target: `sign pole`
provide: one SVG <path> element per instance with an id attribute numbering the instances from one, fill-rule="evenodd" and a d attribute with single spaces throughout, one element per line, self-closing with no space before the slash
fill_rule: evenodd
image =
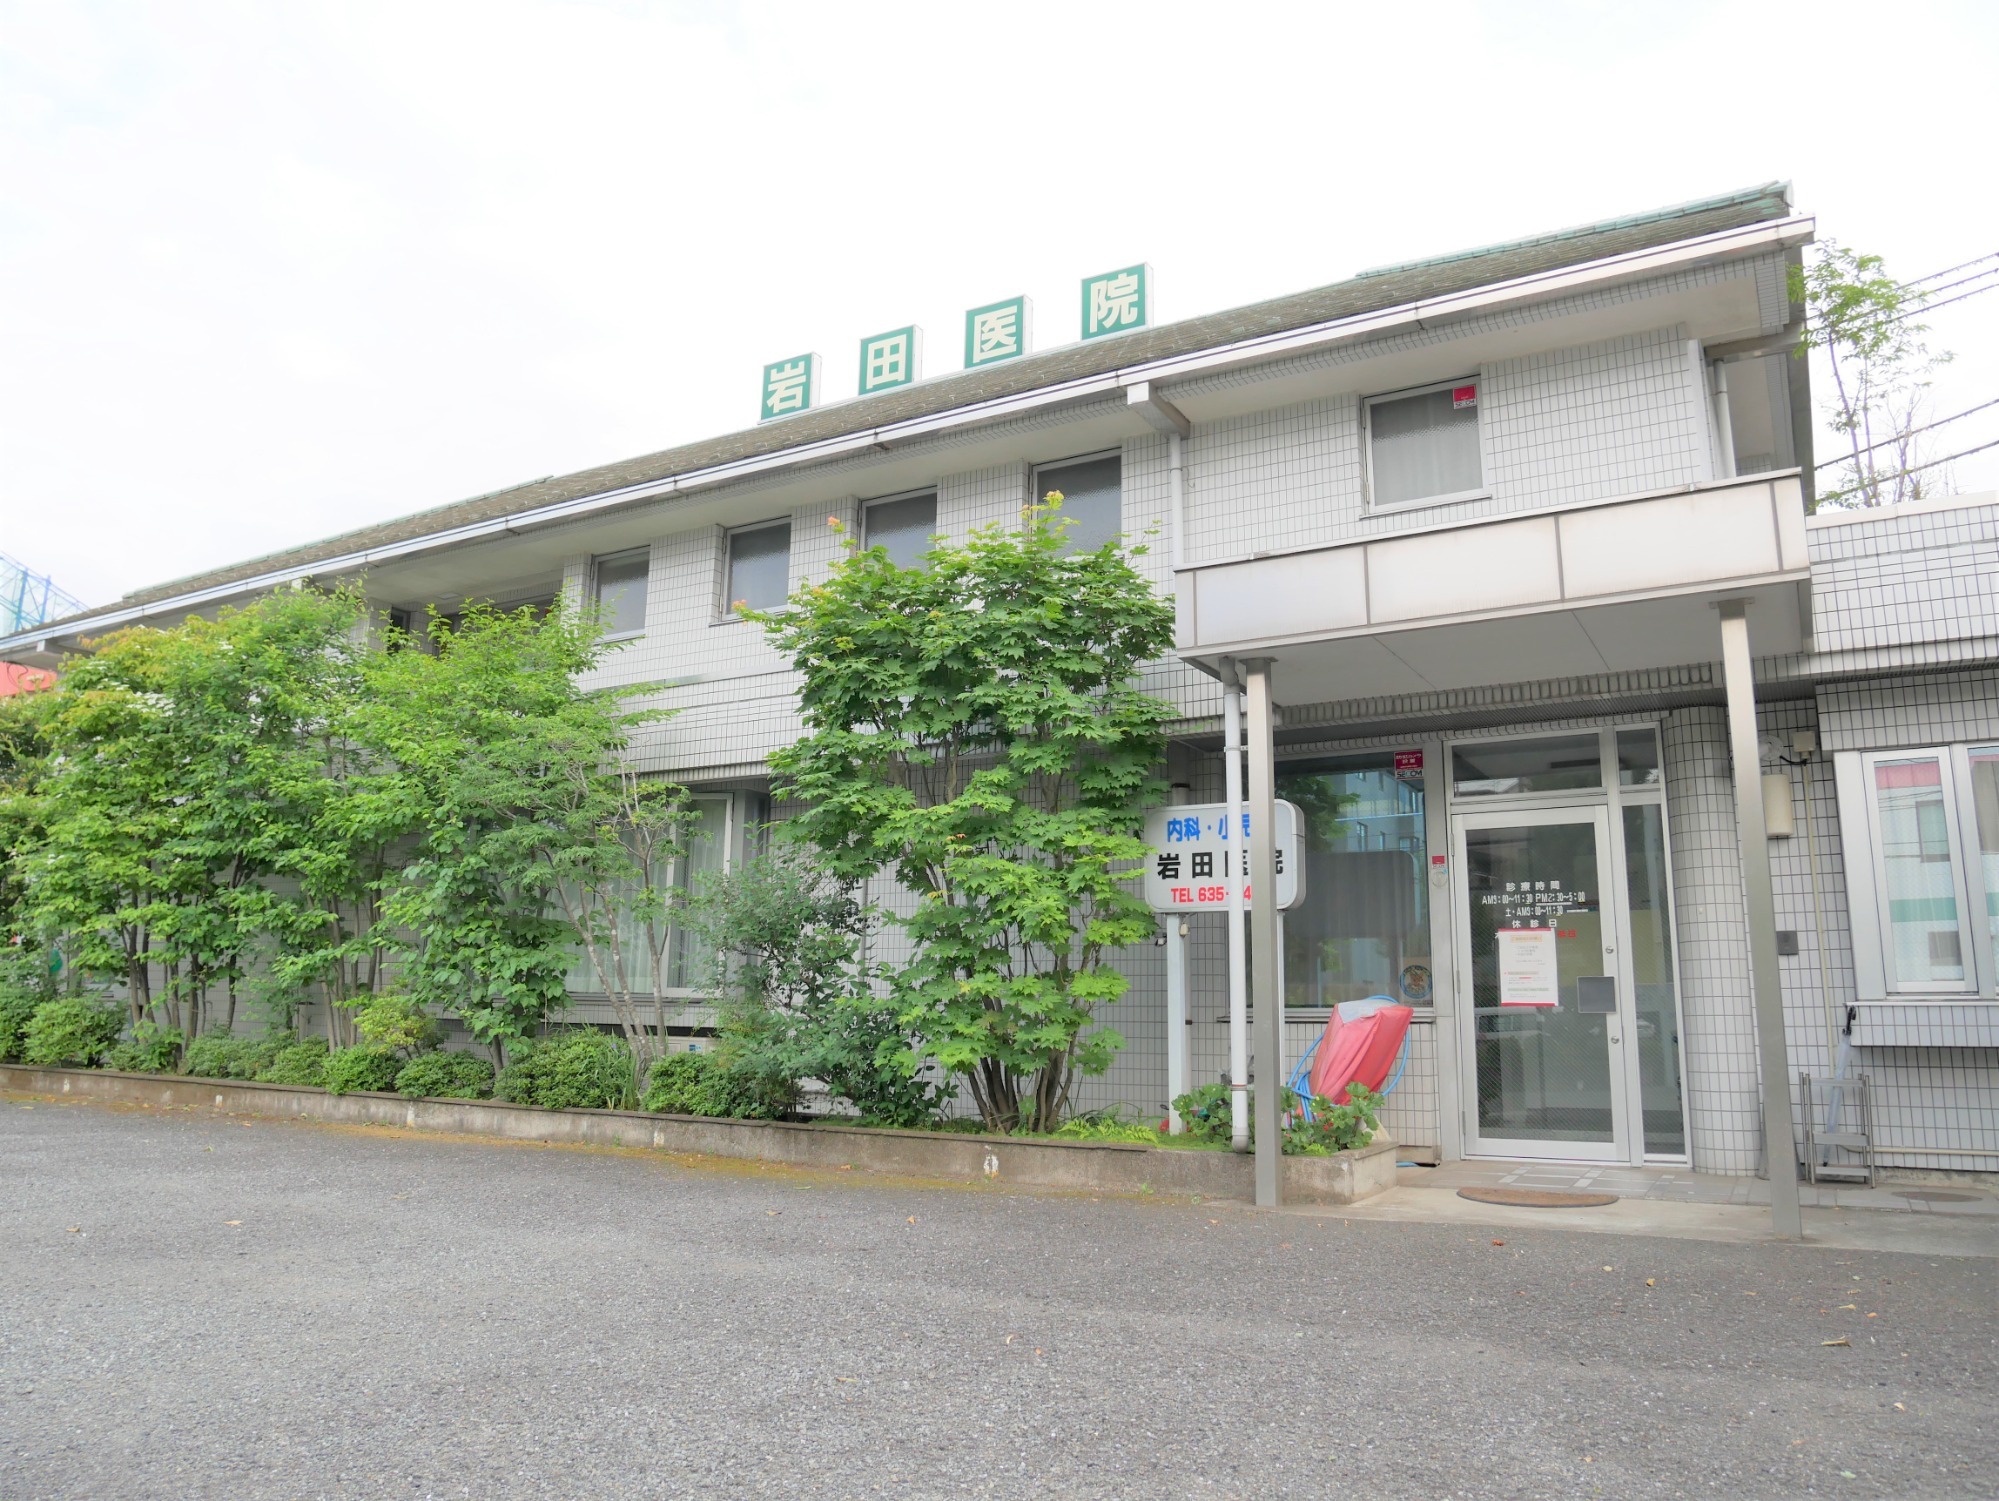
<path id="1" fill-rule="evenodd" d="M 1282 1052 L 1284 999 L 1280 979 L 1280 909 L 1276 897 L 1276 814 L 1274 748 L 1270 658 L 1258 658 L 1247 662 L 1249 822 L 1247 885 L 1250 889 L 1254 975 L 1256 1097 L 1255 1102 L 1255 1203 L 1260 1207 L 1279 1207 L 1282 1202 L 1281 1163 L 1284 1077 Z"/>
<path id="2" fill-rule="evenodd" d="M 1241 879 L 1228 882 L 1227 935 L 1232 1151 L 1247 1154 L 1250 1144 L 1247 954 Z M 1242 779 L 1242 711 L 1239 681 L 1233 660 L 1224 664 L 1228 679 L 1224 687 L 1224 763 L 1227 830 L 1238 836 L 1230 848 L 1241 849 L 1240 832 L 1244 815 Z"/>
<path id="3" fill-rule="evenodd" d="M 1166 914 L 1167 1037 L 1166 1041 L 1167 1117 L 1169 1134 L 1182 1134 L 1185 1124 L 1171 1102 L 1189 1092 L 1188 1003 L 1185 920 L 1176 912 Z"/>

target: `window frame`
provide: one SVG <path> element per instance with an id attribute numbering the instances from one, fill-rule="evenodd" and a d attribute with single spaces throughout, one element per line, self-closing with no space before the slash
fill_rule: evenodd
<path id="1" fill-rule="evenodd" d="M 869 512 L 877 507 L 929 496 L 933 503 L 932 527 L 926 541 L 941 535 L 941 501 L 940 486 L 932 484 L 890 494 L 867 498 L 859 502 L 857 509 L 857 530 L 861 551 L 867 551 L 875 545 L 869 538 Z"/>
<path id="2" fill-rule="evenodd" d="M 689 807 L 705 802 L 723 804 L 722 831 L 720 835 L 721 869 L 725 874 L 739 869 L 752 854 L 745 844 L 753 801 L 759 794 L 728 790 L 689 792 Z M 662 998 L 683 1007 L 713 1004 L 715 997 L 711 992 L 693 987 L 660 985 Z M 668 890 L 684 891 L 683 880 L 692 879 L 687 854 L 681 853 L 669 860 L 660 884 Z M 571 987 L 565 977 L 565 987 L 572 1001 L 608 1003 L 609 999 L 604 990 Z M 669 968 L 674 964 L 683 925 L 669 919 L 664 961 Z"/>
<path id="3" fill-rule="evenodd" d="M 1997 976 L 1988 933 L 1975 919 L 1986 912 L 1988 898 L 1981 868 L 1969 857 L 1977 846 L 1976 813 L 1969 750 L 1992 741 L 1962 742 L 1838 752 L 1833 757 L 1836 802 L 1842 841 L 1857 999 L 1864 1002 L 1934 1002 L 1940 999 L 1994 999 Z M 1895 977 L 1889 958 L 1891 925 L 1878 802 L 1875 793 L 1875 768 L 1883 762 L 1904 761 L 1934 756 L 1939 766 L 1952 872 L 1951 888 L 1957 907 L 1957 931 L 1966 979 L 1957 983 L 1904 982 Z"/>
<path id="4" fill-rule="evenodd" d="M 781 610 L 790 597 L 795 534 L 794 517 L 786 515 L 722 530 L 720 584 L 714 619 L 717 624 L 746 623 L 734 610 L 733 569 L 735 541 L 737 537 L 782 526 L 787 529 L 785 596 L 770 608 Z"/>
<path id="5" fill-rule="evenodd" d="M 1485 421 L 1485 381 L 1482 369 L 1464 375 L 1362 397 L 1359 423 L 1365 505 L 1368 514 L 1399 514 L 1436 506 L 1489 498 L 1492 493 L 1489 480 L 1490 464 Z M 1463 384 L 1473 384 L 1479 391 L 1473 408 L 1480 470 L 1480 484 L 1472 489 L 1392 502 L 1378 500 L 1373 460 L 1372 412 L 1376 406 L 1447 390 Z"/>
<path id="6" fill-rule="evenodd" d="M 602 601 L 600 573 L 605 564 L 630 561 L 643 558 L 646 565 L 643 576 L 640 603 L 640 622 L 636 629 L 608 632 L 600 639 L 609 642 L 632 640 L 645 636 L 648 626 L 652 544 L 648 543 L 640 546 L 592 556 L 589 569 L 589 601 L 598 611 L 601 620 Z"/>
<path id="7" fill-rule="evenodd" d="M 1114 533 L 1115 538 L 1122 539 L 1129 535 L 1125 526 L 1124 507 L 1125 494 L 1123 465 L 1124 449 L 1120 446 L 1074 455 L 1031 465 L 1028 505 L 1037 506 L 1042 504 L 1048 489 L 1042 481 L 1043 472 L 1116 458 L 1119 462 L 1118 511 L 1118 525 Z"/>

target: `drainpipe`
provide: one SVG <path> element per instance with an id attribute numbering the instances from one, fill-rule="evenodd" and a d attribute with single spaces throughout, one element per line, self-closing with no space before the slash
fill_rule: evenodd
<path id="1" fill-rule="evenodd" d="M 1184 459 L 1183 438 L 1177 430 L 1168 435 L 1169 518 L 1170 522 L 1170 566 L 1177 572 L 1185 567 L 1184 522 Z"/>
<path id="2" fill-rule="evenodd" d="M 1714 376 L 1714 408 L 1717 445 L 1719 449 L 1717 474 L 1723 479 L 1736 477 L 1736 464 L 1727 378 L 1727 362 L 1718 360 L 1713 366 Z"/>
<path id="3" fill-rule="evenodd" d="M 1245 918 L 1239 856 L 1236 870 L 1228 882 L 1227 937 L 1232 1150 L 1240 1154 L 1250 1151 L 1248 1012 Z M 1234 658 L 1222 659 L 1224 693 L 1224 766 L 1228 856 L 1243 848 L 1240 832 L 1245 811 L 1242 762 L 1243 736 L 1241 682 Z"/>

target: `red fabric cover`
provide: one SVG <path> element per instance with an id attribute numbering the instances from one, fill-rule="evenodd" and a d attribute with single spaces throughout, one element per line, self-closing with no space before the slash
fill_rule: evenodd
<path id="1" fill-rule="evenodd" d="M 1353 1013 L 1368 1003 L 1348 1003 L 1334 1008 L 1314 1058 L 1310 1076 L 1312 1093 L 1343 1105 L 1349 1085 L 1356 1082 L 1379 1092 L 1394 1067 L 1413 1017 L 1413 1008 L 1395 1003 L 1381 1004 L 1366 1014 L 1343 1016 L 1342 1012 Z"/>

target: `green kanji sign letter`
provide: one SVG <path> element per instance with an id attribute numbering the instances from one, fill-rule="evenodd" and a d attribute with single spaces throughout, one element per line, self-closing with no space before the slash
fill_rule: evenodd
<path id="1" fill-rule="evenodd" d="M 1141 264 L 1085 278 L 1081 285 L 1081 338 L 1086 339 L 1148 326 L 1150 311 L 1150 265 Z"/>
<path id="2" fill-rule="evenodd" d="M 910 326 L 866 338 L 861 341 L 858 392 L 863 396 L 912 383 L 920 377 L 921 329 Z"/>
<path id="3" fill-rule="evenodd" d="M 1018 357 L 1028 351 L 1030 339 L 1031 303 L 1027 297 L 1020 296 L 969 310 L 965 322 L 965 368 L 974 368 Z"/>
<path id="4" fill-rule="evenodd" d="M 768 364 L 763 369 L 760 421 L 807 411 L 815 404 L 819 388 L 820 355 L 812 353 Z"/>

